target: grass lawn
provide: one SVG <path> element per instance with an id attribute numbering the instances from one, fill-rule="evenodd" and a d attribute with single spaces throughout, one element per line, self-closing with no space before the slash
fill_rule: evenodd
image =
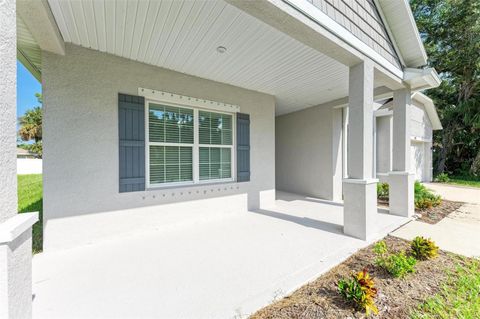
<path id="1" fill-rule="evenodd" d="M 468 176 L 450 176 L 449 184 L 461 185 L 465 186 L 476 187 L 480 188 L 480 177 Z"/>
<path id="2" fill-rule="evenodd" d="M 442 286 L 440 292 L 429 298 L 423 303 L 412 314 L 412 319 L 455 318 L 480 318 L 480 264 L 479 260 L 469 260 L 465 265 L 457 267 L 456 271 L 450 273 L 447 281 Z"/>
<path id="3" fill-rule="evenodd" d="M 17 175 L 18 179 L 18 213 L 33 212 L 39 212 L 39 222 L 33 225 L 33 238 L 32 249 L 34 254 L 42 251 L 43 243 L 43 227 L 42 220 L 43 206 L 42 183 L 42 174 L 34 174 L 30 175 Z"/>

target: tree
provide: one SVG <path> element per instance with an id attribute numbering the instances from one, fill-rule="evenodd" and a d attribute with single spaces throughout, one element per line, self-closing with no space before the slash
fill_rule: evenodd
<path id="1" fill-rule="evenodd" d="M 445 171 L 462 174 L 467 171 L 476 175 L 480 173 L 480 0 L 411 0 L 411 6 L 423 41 L 429 58 L 429 65 L 435 68 L 439 73 L 443 81 L 439 88 L 428 90 L 427 94 L 432 97 L 437 107 L 444 129 L 434 134 L 434 151 L 435 169 L 438 174 Z"/>
<path id="2" fill-rule="evenodd" d="M 20 128 L 18 133 L 21 139 L 26 142 L 34 140 L 34 144 L 29 144 L 29 150 L 36 153 L 41 157 L 42 155 L 42 110 L 40 106 L 36 106 L 31 109 L 27 110 L 23 116 L 19 118 Z M 42 95 L 38 93 L 35 94 L 40 105 L 42 102 Z"/>

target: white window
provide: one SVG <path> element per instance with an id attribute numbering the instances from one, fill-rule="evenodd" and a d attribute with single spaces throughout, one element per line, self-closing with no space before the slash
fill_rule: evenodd
<path id="1" fill-rule="evenodd" d="M 232 113 L 202 110 L 196 108 L 170 105 L 166 103 L 147 102 L 148 121 L 146 126 L 147 148 L 147 187 L 184 185 L 211 182 L 233 181 L 234 137 L 234 118 Z"/>

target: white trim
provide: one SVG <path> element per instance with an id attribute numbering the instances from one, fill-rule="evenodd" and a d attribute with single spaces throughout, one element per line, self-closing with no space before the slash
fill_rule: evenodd
<path id="1" fill-rule="evenodd" d="M 406 68 L 404 71 L 404 76 L 403 80 L 410 85 L 412 91 L 420 91 L 426 89 L 438 87 L 441 84 L 441 80 L 438 74 L 434 68 L 417 69 L 415 68 Z"/>
<path id="2" fill-rule="evenodd" d="M 177 103 L 179 96 L 176 96 L 174 103 L 171 95 L 164 100 L 158 99 L 159 95 L 157 94 L 155 99 L 145 99 L 145 174 L 145 183 L 146 189 L 176 188 L 176 187 L 200 185 L 235 182 L 236 160 L 236 120 L 235 113 L 203 107 L 187 106 Z M 180 143 L 158 142 L 149 142 L 149 104 L 159 104 L 173 106 L 193 110 L 194 132 L 194 144 Z M 150 166 L 149 149 L 150 145 L 167 146 L 188 147 L 192 147 L 192 181 L 188 181 L 164 183 L 150 183 Z M 213 112 L 226 114 L 232 116 L 232 145 L 207 144 L 199 144 L 199 126 L 198 122 L 200 109 Z M 199 173 L 199 148 L 202 147 L 231 148 L 231 178 L 217 179 L 200 180 Z M 164 93 L 159 96 L 165 96 L 170 93 Z"/>
<path id="3" fill-rule="evenodd" d="M 378 12 L 389 37 L 391 42 L 392 42 L 393 46 L 402 66 L 406 66 L 406 64 L 404 60 L 398 45 L 391 29 L 383 12 L 383 10 L 378 0 L 373 0 L 374 3 Z"/>
<path id="4" fill-rule="evenodd" d="M 204 99 L 181 95 L 173 93 L 138 87 L 138 95 L 147 98 L 145 99 L 160 101 L 163 103 L 171 103 L 176 106 L 180 106 L 197 108 L 201 108 L 218 111 L 231 113 L 240 112 L 240 106 L 231 104 Z"/>
<path id="5" fill-rule="evenodd" d="M 4 222 L 0 224 L 0 244 L 3 244 L 11 242 L 17 238 L 31 227 L 34 223 L 38 221 L 38 212 L 31 213 L 25 213 L 13 215 L 13 216 Z"/>
<path id="6" fill-rule="evenodd" d="M 412 96 L 412 100 L 418 101 L 419 102 L 423 105 L 432 125 L 432 129 L 435 130 L 439 130 L 443 129 L 442 125 L 440 120 L 435 106 L 433 102 L 429 97 L 424 94 L 420 92 L 415 92 Z"/>
<path id="7" fill-rule="evenodd" d="M 343 179 L 343 183 L 354 184 L 368 185 L 369 184 L 378 183 L 379 181 L 379 180 L 375 178 L 361 179 L 345 178 L 347 179 Z"/>
<path id="8" fill-rule="evenodd" d="M 362 41 L 356 37 L 349 31 L 327 15 L 318 8 L 306 0 L 282 0 L 301 12 L 306 16 L 312 19 L 317 23 L 322 26 L 347 43 L 387 69 L 399 78 L 403 78 L 403 71 L 394 65 Z"/>
<path id="9" fill-rule="evenodd" d="M 426 139 L 414 136 L 411 136 L 410 140 L 416 142 L 427 143 L 431 143 L 432 141 L 432 139 Z"/>

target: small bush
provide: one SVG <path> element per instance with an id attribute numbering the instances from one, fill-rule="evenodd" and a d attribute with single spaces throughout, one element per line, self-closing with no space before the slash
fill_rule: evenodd
<path id="1" fill-rule="evenodd" d="M 447 173 L 441 173 L 437 175 L 434 180 L 436 182 L 447 183 L 451 180 L 450 179 Z"/>
<path id="2" fill-rule="evenodd" d="M 414 188 L 415 206 L 416 208 L 421 210 L 437 206 L 441 203 L 441 197 L 437 195 L 434 194 L 430 191 L 423 185 L 419 182 L 415 180 Z"/>
<path id="3" fill-rule="evenodd" d="M 388 249 L 384 241 L 378 241 L 375 245 L 373 250 L 377 256 L 375 259 L 375 264 L 383 269 L 396 278 L 404 278 L 407 274 L 415 272 L 415 266 L 417 261 L 414 257 L 406 256 L 405 252 L 401 251 L 396 253 L 389 253 Z"/>
<path id="4" fill-rule="evenodd" d="M 419 236 L 417 236 L 412 240 L 411 245 L 412 255 L 418 260 L 425 260 L 433 258 L 437 256 L 438 252 L 438 248 L 435 244 L 431 239 L 427 239 L 423 237 Z"/>
<path id="5" fill-rule="evenodd" d="M 374 282 L 367 271 L 365 269 L 357 274 L 352 274 L 352 278 L 348 279 L 343 279 L 338 282 L 338 286 L 339 292 L 346 300 L 353 303 L 355 307 L 366 312 L 367 316 L 372 312 L 376 314 L 379 312 L 375 304 L 374 298 L 375 298 L 377 294 L 377 290 L 374 286 Z"/>
<path id="6" fill-rule="evenodd" d="M 389 198 L 389 185 L 386 183 L 377 183 L 377 198 L 381 200 L 388 200 Z"/>

